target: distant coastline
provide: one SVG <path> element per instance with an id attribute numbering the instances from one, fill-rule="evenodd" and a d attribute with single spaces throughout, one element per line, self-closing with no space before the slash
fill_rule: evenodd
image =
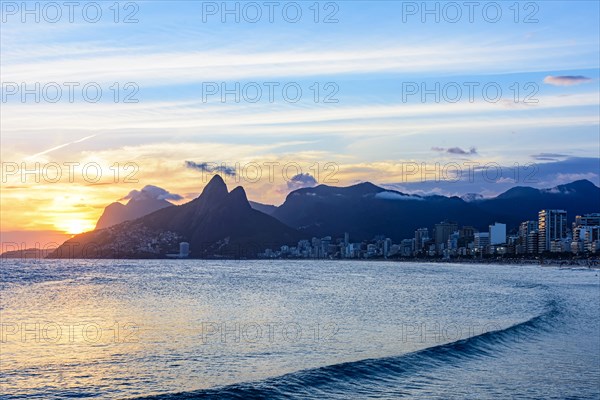
<path id="1" fill-rule="evenodd" d="M 363 262 L 415 263 L 457 264 L 502 265 L 534 265 L 545 267 L 584 267 L 592 269 L 600 269 L 600 258 L 564 258 L 564 253 L 562 258 L 532 258 L 500 257 L 478 258 L 452 258 L 430 257 L 406 257 L 384 258 L 380 257 L 366 258 L 266 258 L 232 257 L 195 258 L 191 257 L 129 258 L 64 258 L 60 260 L 82 260 L 86 259 L 99 260 L 169 260 L 192 261 L 202 260 L 213 261 L 217 260 L 224 261 L 302 261 Z M 34 260 L 56 259 L 47 256 L 48 250 L 44 251 L 33 249 L 28 249 L 24 251 L 10 251 L 0 254 L 0 260 Z"/>
<path id="2" fill-rule="evenodd" d="M 48 249 L 30 248 L 25 249 L 13 250 L 6 251 L 0 254 L 0 259 L 44 259 L 55 250 L 54 248 Z"/>
<path id="3" fill-rule="evenodd" d="M 510 265 L 535 265 L 544 267 L 548 266 L 557 267 L 585 267 L 593 269 L 600 269 L 600 259 L 574 259 L 570 260 L 548 259 L 541 260 L 537 259 L 514 259 L 510 258 L 500 259 L 473 259 L 469 258 L 455 259 L 429 258 L 419 258 L 385 259 L 381 258 L 365 259 L 318 259 L 316 260 L 341 261 L 380 262 L 403 263 L 425 263 L 448 264 L 457 264 Z M 272 259 L 275 260 L 310 260 L 315 261 L 315 259 Z"/>
<path id="4" fill-rule="evenodd" d="M 396 260 L 402 262 L 421 262 L 453 264 L 478 264 L 501 265 L 536 265 L 544 267 L 548 266 L 559 267 L 574 267 L 572 266 L 586 267 L 596 269 L 600 269 L 600 260 L 596 259 L 574 259 L 570 260 L 548 259 L 541 260 L 531 259 L 513 259 L 508 258 L 504 259 L 426 259 L 418 259 Z"/>

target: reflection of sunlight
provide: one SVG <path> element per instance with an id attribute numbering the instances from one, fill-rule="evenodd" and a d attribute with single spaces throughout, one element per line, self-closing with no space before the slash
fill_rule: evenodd
<path id="1" fill-rule="evenodd" d="M 2 393 L 19 390 L 24 392 L 35 391 L 39 388 L 61 386 L 68 390 L 79 390 L 82 383 L 90 387 L 103 387 L 105 380 L 115 380 L 123 371 L 123 364 L 118 362 L 123 354 L 134 355 L 138 353 L 141 340 L 139 331 L 131 328 L 141 326 L 142 321 L 133 316 L 139 314 L 129 309 L 120 301 L 103 297 L 102 301 L 92 300 L 100 298 L 103 287 L 91 284 L 71 285 L 67 279 L 66 284 L 60 281 L 50 281 L 36 285 L 28 285 L 12 292 L 10 296 L 2 296 L 7 308 L 2 310 L 2 335 L 0 347 L 0 384 Z M 11 372 L 37 370 L 48 372 L 27 374 L 22 380 L 5 379 Z M 83 281 L 88 281 L 90 277 L 78 274 Z M 61 263 L 47 264 L 57 268 Z"/>
<path id="2" fill-rule="evenodd" d="M 56 223 L 56 227 L 61 230 L 69 234 L 78 234 L 84 232 L 89 231 L 94 229 L 95 225 L 94 223 L 88 220 L 78 219 L 72 219 L 68 220 L 61 221 Z"/>

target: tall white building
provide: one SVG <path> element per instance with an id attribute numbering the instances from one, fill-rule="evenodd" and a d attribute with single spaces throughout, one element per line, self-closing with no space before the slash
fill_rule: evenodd
<path id="1" fill-rule="evenodd" d="M 517 253 L 537 253 L 537 250 L 533 251 L 529 248 L 533 248 L 537 249 L 538 243 L 537 236 L 533 237 L 533 232 L 537 232 L 538 226 L 537 221 L 525 221 L 520 224 L 519 231 L 519 242 L 517 247 L 518 249 Z M 534 239 L 535 243 L 530 242 Z"/>
<path id="2" fill-rule="evenodd" d="M 527 253 L 532 254 L 538 253 L 539 239 L 539 233 L 536 228 L 536 230 L 529 232 L 527 239 Z"/>
<path id="3" fill-rule="evenodd" d="M 538 214 L 538 252 L 541 253 L 545 251 L 550 251 L 552 246 L 553 241 L 566 239 L 567 235 L 567 212 L 564 210 L 541 210 Z"/>
<path id="4" fill-rule="evenodd" d="M 573 242 L 571 247 L 573 251 L 584 251 L 595 252 L 599 242 L 600 242 L 600 213 L 592 213 L 590 214 L 586 214 L 582 216 L 576 216 L 573 226 Z"/>
<path id="5" fill-rule="evenodd" d="M 415 240 L 413 239 L 403 239 L 400 244 L 400 250 L 401 256 L 406 256 L 408 257 L 413 255 L 414 253 L 414 246 Z"/>
<path id="6" fill-rule="evenodd" d="M 429 239 L 429 233 L 428 228 L 420 228 L 415 231 L 415 250 L 418 252 L 422 250 L 425 244 Z"/>
<path id="7" fill-rule="evenodd" d="M 179 247 L 179 257 L 181 258 L 185 258 L 189 256 L 189 243 L 187 242 L 180 242 Z"/>
<path id="8" fill-rule="evenodd" d="M 481 252 L 484 252 L 486 248 L 490 243 L 490 236 L 489 232 L 478 232 L 474 233 L 474 245 L 477 250 Z"/>
<path id="9" fill-rule="evenodd" d="M 496 222 L 492 225 L 489 225 L 489 233 L 490 243 L 488 243 L 492 245 L 505 244 L 506 242 L 506 224 Z"/>
<path id="10" fill-rule="evenodd" d="M 600 226 L 600 213 L 591 213 L 589 214 L 585 214 L 581 216 L 579 216 L 579 215 L 575 217 L 575 226 Z"/>

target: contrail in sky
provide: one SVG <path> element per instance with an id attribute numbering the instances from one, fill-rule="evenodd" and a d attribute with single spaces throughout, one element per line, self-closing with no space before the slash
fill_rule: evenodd
<path id="1" fill-rule="evenodd" d="M 98 135 L 97 134 L 93 134 L 85 137 L 78 140 L 74 141 L 54 147 L 25 158 L 25 160 L 29 160 L 48 153 L 62 148 L 73 144 L 79 143 L 94 137 Z"/>

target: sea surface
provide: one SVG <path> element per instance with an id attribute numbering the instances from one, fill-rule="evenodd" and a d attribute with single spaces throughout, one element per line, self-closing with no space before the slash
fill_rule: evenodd
<path id="1" fill-rule="evenodd" d="M 5 399 L 122 398 L 187 399 L 203 398 L 382 399 L 409 398 L 433 399 L 600 399 L 600 279 L 598 270 L 529 266 L 474 265 L 344 261 L 124 261 L 2 260 L 0 272 L 0 398 Z"/>

